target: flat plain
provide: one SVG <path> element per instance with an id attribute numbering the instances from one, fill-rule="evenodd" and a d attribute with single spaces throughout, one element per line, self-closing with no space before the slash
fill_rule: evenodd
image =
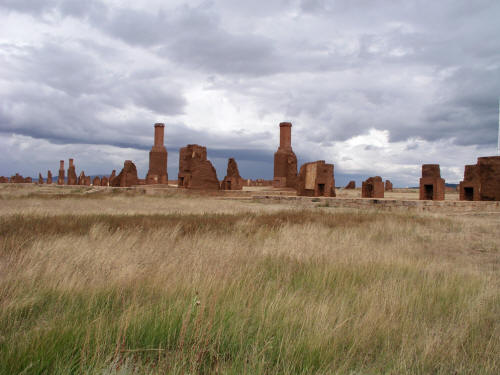
<path id="1" fill-rule="evenodd" d="M 162 195 L 148 195 L 129 190 L 105 189 L 96 193 L 92 189 L 75 187 L 16 186 L 7 184 L 0 186 L 0 373 L 7 374 L 140 374 L 213 374 L 500 374 L 500 213 L 463 213 L 336 209 L 319 203 L 304 207 L 289 204 L 195 194 L 180 194 L 173 189 Z M 394 194 L 413 197 L 414 191 L 400 191 Z"/>

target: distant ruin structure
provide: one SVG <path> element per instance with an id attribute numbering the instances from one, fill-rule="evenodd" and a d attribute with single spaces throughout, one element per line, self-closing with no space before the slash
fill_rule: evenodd
<path id="1" fill-rule="evenodd" d="M 354 189 L 356 188 L 356 184 L 354 180 L 352 180 L 343 188 L 346 189 Z"/>
<path id="2" fill-rule="evenodd" d="M 64 185 L 65 181 L 65 175 L 64 160 L 60 160 L 60 166 L 59 171 L 57 184 L 60 185 Z"/>
<path id="3" fill-rule="evenodd" d="M 178 187 L 193 189 L 218 190 L 220 186 L 215 169 L 209 160 L 207 160 L 207 148 L 196 144 L 190 144 L 185 147 L 181 148 L 179 154 L 179 162 Z"/>
<path id="4" fill-rule="evenodd" d="M 367 179 L 366 181 L 362 182 L 362 198 L 384 198 L 384 182 L 380 176 L 375 176 Z"/>
<path id="5" fill-rule="evenodd" d="M 292 149 L 291 142 L 291 132 L 292 124 L 289 122 L 283 122 L 279 124 L 280 128 L 280 145 L 274 156 L 274 170 L 273 187 L 278 188 L 282 188 L 286 187 L 295 188 L 297 187 L 297 158 Z"/>
<path id="6" fill-rule="evenodd" d="M 86 179 L 86 177 L 84 171 L 81 171 L 81 172 L 78 178 L 77 179 L 77 185 L 85 185 Z"/>
<path id="7" fill-rule="evenodd" d="M 422 167 L 422 178 L 420 179 L 419 196 L 419 200 L 445 200 L 445 180 L 441 178 L 440 173 L 440 168 L 439 164 L 423 164 Z"/>
<path id="8" fill-rule="evenodd" d="M 47 177 L 47 184 L 52 184 L 53 182 L 52 174 L 50 170 L 48 170 Z"/>
<path id="9" fill-rule="evenodd" d="M 97 175 L 92 181 L 92 185 L 95 186 L 101 186 L 101 180 Z"/>
<path id="10" fill-rule="evenodd" d="M 488 157 L 481 157 L 477 159 L 477 164 L 473 165 L 466 165 L 464 172 L 464 180 L 460 183 L 459 188 L 460 200 L 479 201 L 500 201 L 500 156 L 492 156 Z"/>
<path id="11" fill-rule="evenodd" d="M 391 181 L 390 180 L 386 180 L 385 183 L 385 191 L 393 191 L 393 185 Z"/>
<path id="12" fill-rule="evenodd" d="M 44 179 L 41 173 L 39 173 L 38 184 L 44 184 Z"/>
<path id="13" fill-rule="evenodd" d="M 329 197 L 335 197 L 334 164 L 326 164 L 324 160 L 306 163 L 302 165 L 298 176 L 297 191 L 297 195 L 302 196 L 309 196 L 318 197 L 322 196 Z"/>
<path id="14" fill-rule="evenodd" d="M 104 176 L 101 179 L 101 186 L 107 186 L 109 185 L 109 181 L 108 177 Z"/>
<path id="15" fill-rule="evenodd" d="M 243 190 L 243 180 L 239 173 L 238 166 L 234 158 L 229 158 L 227 168 L 227 173 L 224 179 L 221 184 L 221 190 Z"/>
<path id="16" fill-rule="evenodd" d="M 110 186 L 117 187 L 130 187 L 138 184 L 137 169 L 134 163 L 127 159 L 124 163 L 124 167 L 118 175 L 113 177 L 109 182 Z"/>
<path id="17" fill-rule="evenodd" d="M 77 177 L 75 168 L 74 163 L 74 161 L 71 157 L 69 160 L 69 165 L 67 175 L 67 185 L 77 185 Z"/>
<path id="18" fill-rule="evenodd" d="M 166 149 L 164 145 L 164 129 L 165 125 L 162 123 L 156 123 L 154 126 L 154 144 L 149 154 L 149 169 L 146 178 L 146 184 L 167 184 L 168 182 L 167 164 L 168 154 Z"/>
<path id="19" fill-rule="evenodd" d="M 0 183 L 8 183 L 9 181 L 10 180 L 6 177 L 2 176 L 0 176 Z"/>

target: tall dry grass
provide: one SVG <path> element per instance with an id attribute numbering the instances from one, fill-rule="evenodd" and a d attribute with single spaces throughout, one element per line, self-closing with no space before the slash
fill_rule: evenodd
<path id="1" fill-rule="evenodd" d="M 500 369 L 500 292 L 498 222 L 480 217 L 468 218 L 327 209 L 241 212 L 237 202 L 232 202 L 236 214 L 225 213 L 130 215 L 124 207 L 121 214 L 89 214 L 47 215 L 31 213 L 0 216 L 0 373 L 121 373 L 246 373 L 425 374 L 498 374 Z M 192 204 L 209 205 L 204 198 L 192 198 Z"/>

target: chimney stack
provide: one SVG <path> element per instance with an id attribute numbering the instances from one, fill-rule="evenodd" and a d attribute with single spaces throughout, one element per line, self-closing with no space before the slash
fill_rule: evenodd
<path id="1" fill-rule="evenodd" d="M 279 124 L 280 128 L 280 149 L 291 149 L 291 130 L 292 124 L 289 122 L 283 122 Z"/>
<path id="2" fill-rule="evenodd" d="M 154 146 L 156 147 L 160 147 L 164 146 L 164 126 L 166 126 L 162 123 L 157 123 L 153 126 L 155 127 L 154 142 Z"/>

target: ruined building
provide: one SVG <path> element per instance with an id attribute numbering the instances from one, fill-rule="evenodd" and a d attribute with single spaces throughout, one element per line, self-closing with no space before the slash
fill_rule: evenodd
<path id="1" fill-rule="evenodd" d="M 207 158 L 207 151 L 206 147 L 200 146 L 195 144 L 191 144 L 180 149 L 179 154 L 179 162 L 178 187 L 193 189 L 197 189 L 218 190 L 220 187 L 215 168 Z"/>
<path id="2" fill-rule="evenodd" d="M 50 170 L 48 170 L 47 177 L 47 184 L 51 184 L 53 183 L 52 174 Z"/>
<path id="3" fill-rule="evenodd" d="M 351 180 L 344 188 L 345 189 L 355 189 L 356 187 L 355 181 Z"/>
<path id="4" fill-rule="evenodd" d="M 366 181 L 362 182 L 362 198 L 384 198 L 384 184 L 382 178 L 379 176 L 375 176 L 367 179 Z"/>
<path id="5" fill-rule="evenodd" d="M 167 163 L 168 154 L 164 144 L 164 123 L 156 123 L 154 126 L 155 130 L 154 135 L 154 144 L 149 154 L 149 169 L 146 178 L 146 184 L 168 184 Z"/>
<path id="6" fill-rule="evenodd" d="M 109 179 L 105 176 L 103 176 L 101 180 L 101 186 L 108 186 L 109 184 Z"/>
<path id="7" fill-rule="evenodd" d="M 393 191 L 393 185 L 391 181 L 390 180 L 386 180 L 385 183 L 385 191 Z"/>
<path id="8" fill-rule="evenodd" d="M 138 184 L 137 170 L 135 164 L 129 160 L 124 161 L 124 166 L 120 173 L 112 178 L 110 178 L 109 185 L 115 187 L 130 187 Z"/>
<path id="9" fill-rule="evenodd" d="M 296 188 L 297 180 L 297 158 L 292 149 L 291 144 L 291 130 L 292 124 L 288 122 L 283 122 L 279 124 L 280 128 L 280 145 L 277 151 L 274 155 L 274 172 L 273 187 L 278 188 L 288 187 L 292 188 Z"/>
<path id="10" fill-rule="evenodd" d="M 221 190 L 242 190 L 244 182 L 239 173 L 238 166 L 234 158 L 230 158 L 228 161 L 227 174 L 221 184 Z"/>
<path id="11" fill-rule="evenodd" d="M 464 175 L 464 181 L 460 182 L 459 188 L 460 196 L 460 200 L 472 200 L 476 201 L 480 200 L 489 201 L 500 201 L 500 156 L 493 156 L 489 157 L 479 157 L 476 165 L 469 165 L 465 166 Z"/>
<path id="12" fill-rule="evenodd" d="M 65 175 L 64 160 L 60 160 L 60 167 L 59 171 L 57 184 L 60 185 L 64 185 L 65 181 Z"/>
<path id="13" fill-rule="evenodd" d="M 67 185 L 76 185 L 77 183 L 77 177 L 75 168 L 74 163 L 74 161 L 71 157 L 69 160 L 69 165 L 67 175 Z"/>
<path id="14" fill-rule="evenodd" d="M 306 163 L 301 166 L 297 184 L 297 195 L 302 196 L 312 196 L 317 197 L 321 196 L 330 197 L 335 197 L 334 164 L 326 164 L 324 160 L 317 161 Z"/>
<path id="15" fill-rule="evenodd" d="M 92 185 L 94 186 L 101 186 L 101 179 L 97 176 L 93 178 Z"/>
<path id="16" fill-rule="evenodd" d="M 39 173 L 38 184 L 44 184 L 44 180 L 42 175 L 40 174 L 42 173 Z"/>
<path id="17" fill-rule="evenodd" d="M 439 164 L 423 164 L 422 167 L 422 178 L 420 179 L 419 198 L 421 200 L 444 200 L 445 196 L 445 180 L 441 178 L 440 173 L 440 168 Z"/>

